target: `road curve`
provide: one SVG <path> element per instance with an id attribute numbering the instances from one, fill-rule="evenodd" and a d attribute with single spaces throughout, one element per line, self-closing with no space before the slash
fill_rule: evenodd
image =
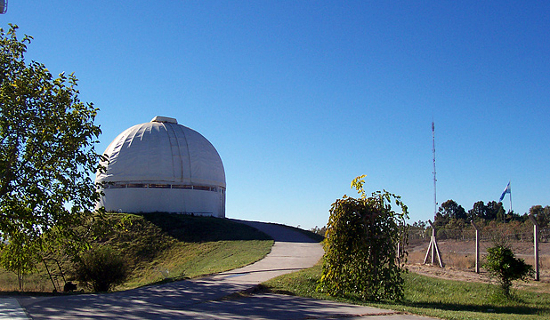
<path id="1" fill-rule="evenodd" d="M 238 221 L 252 226 L 270 235 L 275 241 L 271 251 L 264 259 L 245 267 L 207 277 L 139 288 L 122 292 L 106 294 L 91 294 L 45 297 L 17 297 L 17 301 L 28 318 L 36 320 L 43 319 L 157 319 L 161 320 L 178 319 L 328 319 L 346 318 L 379 320 L 384 319 L 431 319 L 401 314 L 393 311 L 276 294 L 257 294 L 240 296 L 232 294 L 249 290 L 260 283 L 277 276 L 312 266 L 319 261 L 323 254 L 322 246 L 304 235 L 288 227 L 260 222 Z"/>

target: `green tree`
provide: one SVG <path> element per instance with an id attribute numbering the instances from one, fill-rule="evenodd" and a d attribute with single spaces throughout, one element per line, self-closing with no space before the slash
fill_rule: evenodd
<path id="1" fill-rule="evenodd" d="M 481 219 L 485 220 L 487 215 L 486 211 L 486 207 L 483 201 L 477 201 L 479 202 L 475 202 L 472 209 L 468 211 L 469 220 L 472 221 L 481 220 Z"/>
<path id="2" fill-rule="evenodd" d="M 545 228 L 543 227 L 549 226 L 548 225 L 550 221 L 550 206 L 547 206 L 543 208 L 541 205 L 533 205 L 529 210 L 529 214 L 532 214 L 535 218 L 539 226 Z"/>
<path id="3" fill-rule="evenodd" d="M 37 250 L 32 243 L 24 245 L 19 245 L 22 241 L 23 234 L 16 232 L 11 235 L 10 242 L 3 243 L 0 252 L 0 259 L 4 268 L 15 273 L 18 279 L 19 290 L 23 291 L 23 283 L 24 275 L 30 273 L 34 268 L 36 261 L 35 253 Z"/>
<path id="4" fill-rule="evenodd" d="M 506 296 L 510 296 L 510 289 L 512 285 L 512 281 L 519 280 L 527 280 L 527 276 L 534 274 L 534 271 L 531 265 L 526 264 L 523 259 L 516 258 L 510 247 L 502 245 L 498 245 L 487 249 L 488 254 L 486 258 L 486 262 L 483 266 L 489 273 L 491 276 L 496 278 L 499 282 L 503 291 Z"/>
<path id="5" fill-rule="evenodd" d="M 450 219 L 462 220 L 466 220 L 467 219 L 467 215 L 465 210 L 462 206 L 458 204 L 453 200 L 448 200 L 440 205 L 438 212 L 443 216 L 447 216 Z"/>
<path id="6" fill-rule="evenodd" d="M 449 223 L 450 219 L 449 215 L 448 214 L 444 215 L 440 212 L 437 212 L 434 219 L 434 225 L 435 225 L 437 229 L 443 228 Z"/>
<path id="7" fill-rule="evenodd" d="M 11 24 L 7 33 L 0 29 L 0 64 L 3 72 L 0 76 L 0 237 L 3 243 L 1 264 L 9 270 L 23 273 L 32 269 L 33 261 L 30 256 L 39 252 L 45 240 L 71 239 L 77 241 L 73 226 L 79 225 L 82 219 L 90 216 L 98 196 L 92 174 L 97 169 L 98 157 L 93 148 L 101 131 L 94 123 L 97 111 L 91 103 L 83 103 L 78 99 L 77 80 L 73 74 L 67 76 L 63 73 L 54 78 L 45 66 L 35 61 L 26 62 L 24 56 L 32 38 L 26 35 L 20 41 L 16 34 L 17 26 Z M 26 262 L 13 264 L 12 261 Z"/>
<path id="8" fill-rule="evenodd" d="M 496 220 L 500 222 L 503 222 L 503 220 L 505 213 L 504 209 L 501 202 L 491 201 L 487 203 L 486 208 L 486 220 Z"/>
<path id="9" fill-rule="evenodd" d="M 407 218 L 407 207 L 401 202 L 400 197 L 384 191 L 373 192 L 371 196 L 367 197 L 363 189 L 363 176 L 355 178 L 352 184 L 361 194 L 360 198 L 353 198 L 345 196 L 332 204 L 324 245 L 325 254 L 323 260 L 322 276 L 319 282 L 318 290 L 326 292 L 334 296 L 356 295 L 365 300 L 377 300 L 386 299 L 397 300 L 403 298 L 403 281 L 402 274 L 405 270 L 403 264 L 406 253 L 402 251 L 398 252 L 398 242 L 406 243 L 405 219 Z M 392 203 L 401 208 L 401 214 L 392 210 Z"/>

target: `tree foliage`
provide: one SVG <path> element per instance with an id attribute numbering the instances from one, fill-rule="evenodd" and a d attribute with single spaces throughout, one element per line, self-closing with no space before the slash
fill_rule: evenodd
<path id="1" fill-rule="evenodd" d="M 488 220 L 487 214 L 486 207 L 483 201 L 478 201 L 473 204 L 473 205 L 472 209 L 468 211 L 468 217 L 469 221 Z"/>
<path id="2" fill-rule="evenodd" d="M 548 226 L 550 222 L 550 206 L 547 206 L 543 207 L 540 205 L 534 205 L 536 206 L 532 206 L 529 210 L 529 214 L 533 215 L 539 226 L 544 228 Z"/>
<path id="3" fill-rule="evenodd" d="M 487 203 L 486 208 L 486 220 L 495 220 L 503 222 L 505 222 L 505 211 L 501 202 L 491 201 Z"/>
<path id="4" fill-rule="evenodd" d="M 28 270 L 33 263 L 22 263 L 12 264 L 11 261 L 32 261 L 20 256 L 39 252 L 45 239 L 56 240 L 72 237 L 72 226 L 78 225 L 81 220 L 90 215 L 98 196 L 92 174 L 97 168 L 98 156 L 93 149 L 101 130 L 93 123 L 98 110 L 90 103 L 83 103 L 78 99 L 77 80 L 73 74 L 67 76 L 63 73 L 54 78 L 44 65 L 35 61 L 26 62 L 24 56 L 32 38 L 28 36 L 18 39 L 15 25 L 10 25 L 9 31 L 0 30 L 0 63 L 3 72 L 0 76 L 0 236 L 3 240 L 4 249 L 11 245 L 13 250 L 3 250 L 1 263 L 9 270 L 20 268 Z M 26 248 L 17 251 L 13 248 Z"/>
<path id="5" fill-rule="evenodd" d="M 444 202 L 440 207 L 435 218 L 435 224 L 438 239 L 463 239 L 466 237 L 473 237 L 474 233 L 474 229 L 469 222 L 475 222 L 482 232 L 483 235 L 492 239 L 525 240 L 533 241 L 532 228 L 532 223 L 528 216 L 532 215 L 535 219 L 540 227 L 545 228 L 550 224 L 550 206 L 535 205 L 530 208 L 528 213 L 522 215 L 518 214 L 511 210 L 506 212 L 502 202 L 490 201 L 485 204 L 483 201 L 477 201 L 464 217 L 461 206 L 451 199 Z M 411 230 L 414 231 L 414 237 L 419 238 L 427 236 L 431 233 L 431 228 L 420 220 L 412 225 Z M 542 236 L 548 238 L 544 233 Z"/>
<path id="6" fill-rule="evenodd" d="M 527 215 L 520 216 L 512 211 L 506 212 L 501 202 L 491 201 L 486 204 L 482 201 L 478 201 L 474 203 L 472 208 L 467 213 L 462 206 L 451 199 L 441 204 L 436 214 L 434 222 L 437 229 L 437 236 L 443 238 L 453 237 L 451 233 L 459 233 L 473 221 L 486 224 L 492 221 L 503 223 L 514 221 L 524 222 L 529 219 Z M 541 217 L 541 222 L 543 219 L 544 213 Z"/>
<path id="7" fill-rule="evenodd" d="M 526 264 L 523 259 L 516 258 L 509 246 L 498 245 L 487 249 L 488 254 L 486 258 L 486 262 L 483 266 L 490 274 L 490 275 L 498 280 L 505 295 L 509 296 L 512 283 L 512 281 L 519 280 L 526 280 L 528 276 L 534 274 L 534 271 L 531 265 Z"/>
<path id="8" fill-rule="evenodd" d="M 465 209 L 460 205 L 453 200 L 447 200 L 446 202 L 442 203 L 439 209 L 439 213 L 444 216 L 448 216 L 450 219 L 454 219 L 458 220 L 463 219 L 463 220 L 467 218 L 467 215 Z"/>
<path id="9" fill-rule="evenodd" d="M 360 194 L 359 198 L 344 197 L 335 201 L 332 205 L 324 243 L 325 256 L 324 254 L 322 276 L 319 283 L 318 289 L 334 296 L 356 295 L 365 300 L 379 300 L 384 299 L 397 300 L 403 298 L 403 283 L 402 274 L 405 270 L 403 265 L 405 254 L 404 250 L 398 253 L 398 245 L 399 241 L 406 242 L 404 226 L 407 215 L 407 207 L 401 202 L 400 197 L 385 191 L 377 191 L 367 197 L 363 189 L 363 176 L 359 176 L 352 182 L 352 186 L 356 188 Z M 392 203 L 401 208 L 401 213 L 395 212 L 392 208 Z"/>

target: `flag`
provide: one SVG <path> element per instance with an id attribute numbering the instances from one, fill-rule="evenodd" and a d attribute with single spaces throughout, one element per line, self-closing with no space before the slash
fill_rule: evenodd
<path id="1" fill-rule="evenodd" d="M 510 194 L 511 194 L 511 189 L 510 182 L 509 182 L 503 192 L 500 197 L 499 202 L 503 202 L 502 201 L 507 193 Z"/>

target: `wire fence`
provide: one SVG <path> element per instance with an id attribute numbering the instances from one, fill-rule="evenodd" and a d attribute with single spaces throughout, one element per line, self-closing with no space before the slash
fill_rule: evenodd
<path id="1" fill-rule="evenodd" d="M 480 240 L 498 242 L 498 240 L 519 241 L 528 241 L 533 242 L 534 238 L 533 233 L 533 225 L 520 224 L 510 225 L 511 226 L 503 225 L 492 226 L 492 225 L 484 226 L 480 228 Z M 474 227 L 470 226 L 465 228 L 445 228 L 437 229 L 437 240 L 455 240 L 466 241 L 475 240 L 475 231 Z M 410 242 L 420 241 L 424 240 L 429 242 L 432 232 L 430 227 L 425 229 L 410 229 L 408 236 Z M 550 242 L 550 227 L 549 227 L 539 229 L 539 242 Z"/>
<path id="2" fill-rule="evenodd" d="M 525 260 L 525 262 L 534 266 L 535 262 L 534 237 L 533 224 L 492 224 L 479 227 L 479 238 L 480 264 L 482 264 L 489 248 L 501 244 L 511 247 L 516 256 Z M 474 226 L 469 226 L 465 228 L 442 228 L 436 232 L 437 243 L 445 269 L 451 269 L 472 272 L 476 271 L 476 238 Z M 408 255 L 408 263 L 412 265 L 419 265 L 424 263 L 432 232 L 431 228 L 424 229 L 412 228 L 409 232 L 409 243 L 407 247 Z M 539 228 L 539 236 L 538 247 L 540 278 L 550 278 L 550 227 Z M 428 259 L 428 263 L 432 262 Z"/>

